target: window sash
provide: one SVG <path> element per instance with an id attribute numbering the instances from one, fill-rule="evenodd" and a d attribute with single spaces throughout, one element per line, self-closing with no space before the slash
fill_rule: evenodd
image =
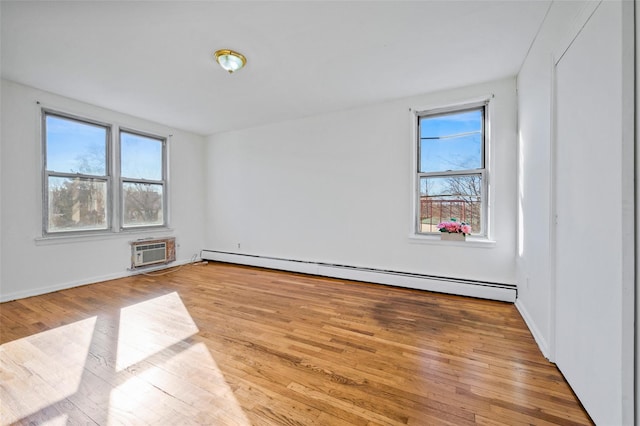
<path id="1" fill-rule="evenodd" d="M 416 235 L 438 235 L 439 231 L 431 230 L 426 232 L 422 232 L 421 213 L 421 192 L 420 181 L 425 178 L 444 178 L 449 177 L 479 175 L 481 179 L 481 192 L 480 196 L 481 202 L 480 211 L 481 215 L 480 230 L 473 229 L 472 235 L 480 237 L 488 237 L 489 212 L 488 203 L 488 174 L 487 170 L 488 158 L 488 136 L 487 132 L 488 126 L 489 99 L 484 101 L 448 107 L 415 112 L 415 152 L 416 156 L 414 165 L 415 187 L 414 201 L 415 205 L 414 218 L 414 231 Z M 421 118 L 467 112 L 482 109 L 481 140 L 481 168 L 425 172 L 420 172 L 421 160 Z"/>
<path id="2" fill-rule="evenodd" d="M 422 142 L 421 129 L 422 119 L 468 112 L 482 110 L 481 133 L 481 137 L 480 168 L 460 168 L 452 171 L 478 170 L 486 168 L 486 142 L 487 102 L 483 102 L 464 106 L 457 108 L 446 108 L 429 111 L 418 112 L 416 115 L 417 125 L 417 146 L 416 169 L 416 173 L 445 173 L 452 170 L 440 170 L 429 172 L 421 172 L 422 146 Z M 446 137 L 459 136 L 459 134 L 453 134 Z M 461 132 L 465 134 L 470 132 Z"/>
<path id="3" fill-rule="evenodd" d="M 422 214 L 422 204 L 421 181 L 426 178 L 443 178 L 456 177 L 479 176 L 481 181 L 480 190 L 480 229 L 473 227 L 471 235 L 482 237 L 487 236 L 487 195 L 488 183 L 486 178 L 487 174 L 484 169 L 480 170 L 475 170 L 467 171 L 458 171 L 442 173 L 421 173 L 417 174 L 416 183 L 415 181 L 416 191 L 415 197 L 416 201 L 414 214 L 415 220 L 415 233 L 421 235 L 437 235 L 440 231 L 436 230 L 435 227 L 431 230 L 423 231 Z M 448 221 L 452 217 L 440 217 L 440 221 Z M 460 221 L 464 218 L 458 216 L 452 216 Z M 451 203 L 459 200 L 450 200 L 449 203 Z M 437 222 L 433 225 L 437 227 Z"/>
<path id="4" fill-rule="evenodd" d="M 168 204 L 167 181 L 167 139 L 152 134 L 121 127 L 118 133 L 118 148 L 119 153 L 118 166 L 122 165 L 122 134 L 124 133 L 136 136 L 157 140 L 162 145 L 161 165 L 162 179 L 158 180 L 135 178 L 121 176 L 121 170 L 117 170 L 120 176 L 119 189 L 119 203 L 120 209 L 119 213 L 120 227 L 121 230 L 126 230 L 145 229 L 157 227 L 166 227 L 168 224 Z M 162 219 L 161 223 L 137 224 L 131 224 L 129 220 L 125 217 L 127 207 L 125 197 L 125 186 L 129 184 L 156 185 L 161 187 L 161 209 Z"/>
<path id="5" fill-rule="evenodd" d="M 110 230 L 108 194 L 109 179 L 93 177 L 71 176 L 62 176 L 55 174 L 48 174 L 47 180 L 49 184 L 47 188 L 47 226 L 50 233 L 65 233 L 63 234 L 103 231 Z M 65 199 L 71 202 L 70 211 L 61 212 L 52 205 L 56 201 L 56 197 L 51 197 L 52 191 L 61 188 L 51 185 L 51 179 L 65 179 L 64 190 L 71 193 Z M 88 184 L 92 187 L 95 182 L 103 188 L 87 188 L 83 186 Z M 63 224 L 55 225 L 56 215 Z M 101 216 L 105 217 L 102 221 L 96 222 Z M 64 226 L 65 219 L 71 226 Z M 59 200 L 64 204 L 64 200 Z"/>
<path id="6" fill-rule="evenodd" d="M 156 182 L 144 181 L 140 180 L 122 179 L 121 184 L 121 196 L 122 216 L 121 228 L 126 229 L 140 228 L 161 227 L 166 225 L 166 209 L 165 205 L 166 195 L 165 186 L 162 181 Z M 154 215 L 162 217 L 160 221 L 153 219 L 154 214 L 153 205 L 158 203 L 153 200 L 141 200 L 138 204 L 139 207 L 138 212 L 141 216 L 152 216 L 148 220 L 140 221 L 131 220 L 127 214 L 130 209 L 130 205 L 128 201 L 128 191 L 126 187 L 132 185 L 141 185 L 147 189 L 147 194 L 142 196 L 146 198 L 151 194 L 159 194 L 160 201 L 159 206 Z M 154 191 L 149 189 L 154 186 L 160 188 L 159 192 Z"/>
<path id="7" fill-rule="evenodd" d="M 166 148 L 166 139 L 155 135 L 123 128 L 119 128 L 119 155 L 120 177 L 124 179 L 145 181 L 164 181 L 166 174 Z M 123 135 L 131 136 L 135 139 L 137 138 L 145 140 L 144 143 L 150 142 L 159 144 L 160 148 L 160 164 L 156 164 L 152 170 L 145 171 L 144 175 L 126 174 L 123 165 L 128 164 L 123 161 L 125 157 L 125 149 L 123 149 Z M 154 175 L 159 171 L 160 175 L 159 179 L 155 179 L 149 176 Z M 147 160 L 154 153 L 146 153 Z M 154 145 L 153 150 L 157 149 Z"/>
<path id="8" fill-rule="evenodd" d="M 55 235 L 65 235 L 109 232 L 112 227 L 112 188 L 110 171 L 112 166 L 111 149 L 111 125 L 101 122 L 43 108 L 41 112 L 42 144 L 42 177 L 43 181 L 42 204 L 42 227 L 44 236 Z M 52 116 L 90 126 L 102 127 L 105 131 L 105 140 L 104 144 L 105 156 L 105 175 L 82 173 L 72 173 L 47 170 L 48 140 L 47 117 Z M 81 227 L 65 229 L 53 229 L 50 204 L 51 200 L 50 193 L 51 193 L 50 182 L 51 178 L 61 178 L 82 181 L 90 181 L 104 182 L 106 186 L 105 205 L 105 227 Z"/>

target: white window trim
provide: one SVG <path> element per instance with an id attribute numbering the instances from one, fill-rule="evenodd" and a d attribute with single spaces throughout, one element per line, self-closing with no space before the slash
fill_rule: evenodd
<path id="1" fill-rule="evenodd" d="M 42 213 L 42 235 L 46 238 L 53 238 L 61 236 L 70 237 L 82 235 L 94 235 L 105 234 L 111 231 L 113 227 L 113 218 L 111 212 L 113 208 L 113 158 L 111 157 L 113 149 L 113 124 L 100 120 L 85 117 L 75 114 L 64 112 L 50 108 L 43 107 L 40 109 L 41 147 L 42 205 L 41 211 Z M 99 176 L 98 179 L 106 181 L 106 229 L 100 229 L 79 230 L 59 231 L 49 231 L 49 207 L 48 203 L 49 199 L 49 177 L 58 175 L 62 176 L 68 174 L 70 178 L 72 173 L 49 172 L 46 162 L 47 150 L 47 134 L 45 130 L 46 116 L 52 116 L 87 124 L 106 128 L 105 167 L 105 176 Z M 85 178 L 91 178 L 92 175 L 77 174 L 78 177 Z"/>
<path id="2" fill-rule="evenodd" d="M 169 223 L 168 204 L 168 143 L 169 137 L 160 136 L 156 134 L 121 126 L 117 126 L 117 146 L 115 155 L 117 155 L 116 168 L 116 174 L 118 181 L 116 198 L 118 207 L 117 220 L 118 224 L 117 229 L 122 232 L 132 232 L 167 228 Z M 147 181 L 143 179 L 123 178 L 121 171 L 121 154 L 120 150 L 121 146 L 121 134 L 122 132 L 149 138 L 161 141 L 162 145 L 162 181 Z M 125 181 L 130 182 L 146 182 L 154 184 L 161 183 L 163 192 L 163 223 L 159 225 L 124 226 L 124 210 L 123 187 Z"/>
<path id="3" fill-rule="evenodd" d="M 411 243 L 441 244 L 452 246 L 477 247 L 491 248 L 495 246 L 496 242 L 493 238 L 492 189 L 492 170 L 493 164 L 492 149 L 493 139 L 492 120 L 494 115 L 493 94 L 463 99 L 454 102 L 425 105 L 409 108 L 412 144 L 411 164 L 409 169 L 411 182 L 411 206 L 409 222 L 409 239 Z M 418 122 L 420 114 L 427 112 L 440 112 L 453 111 L 470 106 L 484 104 L 485 104 L 484 178 L 485 176 L 483 200 L 485 212 L 484 224 L 486 228 L 485 234 L 481 236 L 468 235 L 465 242 L 443 241 L 437 233 L 427 234 L 417 232 L 417 219 L 419 186 L 417 176 L 418 152 Z"/>

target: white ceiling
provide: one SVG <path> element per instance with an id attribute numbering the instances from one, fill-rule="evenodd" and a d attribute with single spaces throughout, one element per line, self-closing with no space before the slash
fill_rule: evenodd
<path id="1" fill-rule="evenodd" d="M 494 1 L 448 1 L 393 1 L 263 1 L 197 2 L 175 1 L 108 2 L 86 1 L 59 2 L 5 1 L 1 3 L 1 57 L 2 77 L 38 88 L 203 135 L 352 108 L 367 104 L 516 75 L 550 4 L 550 0 Z M 232 75 L 225 73 L 212 59 L 212 51 L 223 48 L 238 50 L 248 58 L 248 67 Z"/>

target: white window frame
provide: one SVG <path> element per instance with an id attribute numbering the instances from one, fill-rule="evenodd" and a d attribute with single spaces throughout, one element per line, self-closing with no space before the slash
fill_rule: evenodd
<path id="1" fill-rule="evenodd" d="M 411 229 L 410 238 L 426 241 L 440 241 L 439 232 L 421 232 L 420 213 L 421 206 L 420 201 L 420 179 L 426 177 L 438 177 L 476 175 L 480 175 L 482 180 L 481 209 L 481 232 L 473 233 L 468 240 L 480 242 L 489 242 L 491 237 L 490 202 L 490 163 L 491 129 L 490 125 L 491 119 L 491 96 L 480 98 L 447 105 L 424 108 L 412 108 L 412 134 L 413 142 L 412 169 L 412 196 Z M 421 173 L 419 169 L 420 161 L 420 119 L 427 116 L 466 111 L 484 107 L 483 125 L 482 168 L 451 171 Z"/>
<path id="2" fill-rule="evenodd" d="M 108 123 L 82 117 L 72 114 L 62 112 L 46 108 L 42 108 L 41 112 L 42 166 L 43 191 L 42 193 L 43 213 L 42 222 L 43 236 L 68 236 L 106 233 L 111 231 L 113 226 L 113 201 L 112 168 L 112 136 L 113 132 L 112 125 Z M 105 175 L 101 176 L 78 173 L 62 172 L 50 171 L 47 166 L 47 150 L 48 146 L 46 121 L 48 116 L 58 117 L 67 120 L 74 121 L 88 125 L 101 127 L 106 130 L 105 143 Z M 106 202 L 106 229 L 73 230 L 51 231 L 49 227 L 49 177 L 73 178 L 77 178 L 89 180 L 97 180 L 106 182 L 107 189 Z"/>
<path id="3" fill-rule="evenodd" d="M 170 231 L 169 173 L 168 168 L 169 156 L 168 137 L 149 132 L 132 129 L 114 123 L 59 110 L 51 107 L 41 106 L 40 111 L 42 189 L 42 238 L 36 238 L 37 241 L 73 239 L 91 237 L 101 238 L 122 233 L 138 233 L 148 231 Z M 124 227 L 123 194 L 122 188 L 123 180 L 120 175 L 120 132 L 125 132 L 162 141 L 162 181 L 145 181 L 141 179 L 124 178 L 125 182 L 161 183 L 163 187 L 163 223 L 158 225 L 136 226 Z M 49 115 L 101 127 L 107 128 L 106 145 L 106 176 L 97 176 L 72 173 L 60 173 L 47 170 L 47 138 L 46 119 Z M 107 228 L 103 229 L 96 229 L 53 231 L 49 230 L 49 176 L 106 180 L 107 184 L 106 215 Z"/>
<path id="4" fill-rule="evenodd" d="M 119 212 L 120 230 L 125 231 L 159 228 L 166 228 L 168 225 L 168 194 L 167 171 L 167 138 L 150 133 L 123 127 L 119 127 L 118 132 L 118 162 L 117 160 L 118 168 L 117 172 L 119 180 Z M 121 163 L 121 147 L 122 133 L 126 133 L 151 139 L 158 140 L 162 145 L 162 180 L 157 180 L 138 179 L 122 176 L 120 167 Z M 137 183 L 158 185 L 162 185 L 162 198 L 163 220 L 163 224 L 153 225 L 125 226 L 124 213 L 124 183 Z"/>

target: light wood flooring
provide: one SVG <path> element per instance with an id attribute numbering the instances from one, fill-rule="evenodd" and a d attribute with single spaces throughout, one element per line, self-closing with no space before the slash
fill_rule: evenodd
<path id="1" fill-rule="evenodd" d="M 544 359 L 516 309 L 512 304 L 217 263 L 186 266 L 177 272 L 155 277 L 135 276 L 0 304 L 0 423 L 5 424 L 136 424 L 283 425 L 549 425 L 581 425 L 592 424 L 556 367 Z"/>

